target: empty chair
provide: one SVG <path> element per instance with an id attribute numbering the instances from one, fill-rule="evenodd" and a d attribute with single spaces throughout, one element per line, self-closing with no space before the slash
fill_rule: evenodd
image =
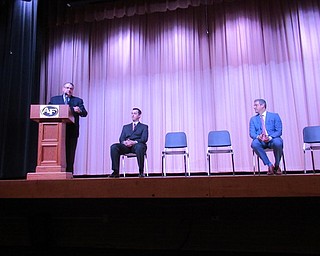
<path id="1" fill-rule="evenodd" d="M 210 161 L 211 159 L 211 155 L 216 154 L 226 153 L 231 155 L 232 165 L 233 175 L 235 174 L 234 161 L 234 154 L 233 149 L 231 143 L 230 133 L 226 130 L 222 130 L 220 131 L 210 131 L 208 135 L 207 159 L 209 168 L 208 169 L 208 175 L 212 174 L 211 173 L 211 165 Z"/>
<path id="2" fill-rule="evenodd" d="M 306 173 L 306 151 L 310 151 L 311 152 L 311 156 L 312 162 L 313 171 L 315 174 L 315 170 L 314 157 L 313 151 L 320 150 L 320 126 L 308 126 L 303 129 L 303 139 L 304 145 L 303 143 L 304 161 L 304 173 Z"/>
<path id="3" fill-rule="evenodd" d="M 183 132 L 170 132 L 166 134 L 165 139 L 165 146 L 163 151 L 162 152 L 162 175 L 166 176 L 166 164 L 165 160 L 166 156 L 171 155 L 182 155 L 184 160 L 184 167 L 186 177 L 187 175 L 187 171 L 190 177 L 189 156 L 189 155 L 187 143 L 187 137 L 185 133 Z"/>
<path id="4" fill-rule="evenodd" d="M 260 161 L 259 161 L 260 159 L 258 155 L 256 155 L 254 151 L 252 151 L 253 153 L 253 171 L 255 176 L 256 168 L 256 164 L 257 162 L 258 173 L 260 176 Z M 285 163 L 284 150 L 282 155 L 283 169 L 285 175 L 286 173 L 286 165 Z M 267 149 L 264 149 L 267 153 L 272 152 L 273 154 L 273 149 L 269 148 L 265 148 Z"/>
<path id="5" fill-rule="evenodd" d="M 134 153 L 127 153 L 129 154 L 125 154 L 121 156 L 122 158 L 122 169 L 124 178 L 126 175 L 125 161 L 126 157 L 127 159 L 131 158 L 135 158 L 138 156 Z M 147 154 L 145 154 L 144 159 L 145 159 L 144 164 L 144 169 L 147 177 L 148 175 L 148 169 Z M 139 174 L 139 169 L 138 172 Z"/>

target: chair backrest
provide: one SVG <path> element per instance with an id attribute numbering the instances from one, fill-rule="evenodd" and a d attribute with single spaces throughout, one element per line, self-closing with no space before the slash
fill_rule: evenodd
<path id="1" fill-rule="evenodd" d="M 185 133 L 183 132 L 170 132 L 166 134 L 165 139 L 165 148 L 183 148 L 187 147 L 187 137 Z"/>
<path id="2" fill-rule="evenodd" d="M 304 143 L 320 143 L 320 126 L 308 126 L 303 129 L 303 139 Z"/>
<path id="3" fill-rule="evenodd" d="M 231 146 L 231 144 L 230 133 L 226 130 L 222 130 L 220 131 L 210 131 L 208 135 L 208 147 L 224 147 Z"/>

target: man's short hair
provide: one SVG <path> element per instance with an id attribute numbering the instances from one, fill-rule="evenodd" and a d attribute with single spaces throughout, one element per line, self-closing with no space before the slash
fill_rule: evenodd
<path id="1" fill-rule="evenodd" d="M 254 100 L 254 102 L 258 101 L 260 105 L 264 105 L 266 109 L 267 107 L 267 105 L 265 100 L 263 99 L 258 99 Z"/>
<path id="2" fill-rule="evenodd" d="M 143 114 L 142 113 L 142 111 L 138 108 L 134 107 L 136 108 L 133 108 L 133 110 L 137 110 L 139 115 Z"/>
<path id="3" fill-rule="evenodd" d="M 71 82 L 66 82 L 66 84 L 65 82 L 63 86 L 66 86 L 64 85 L 70 84 L 73 88 L 74 86 L 75 85 Z"/>

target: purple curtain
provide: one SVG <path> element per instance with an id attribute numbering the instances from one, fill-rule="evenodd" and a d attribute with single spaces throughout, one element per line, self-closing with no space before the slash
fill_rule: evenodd
<path id="1" fill-rule="evenodd" d="M 320 47 L 320 10 L 319 1 L 293 1 L 289 0 L 277 1 L 200 1 L 161 1 L 157 4 L 143 5 L 144 1 L 135 1 L 127 6 L 116 6 L 100 5 L 73 7 L 61 13 L 56 26 L 49 26 L 47 45 L 43 48 L 41 76 L 41 102 L 46 103 L 52 95 L 60 94 L 63 82 L 72 81 L 75 85 L 75 94 L 83 98 L 89 115 L 81 120 L 80 135 L 76 157 L 76 174 L 83 175 L 109 174 L 111 166 L 109 149 L 111 144 L 118 141 L 122 125 L 130 122 L 132 107 L 142 108 L 143 116 L 141 121 L 149 125 L 148 160 L 150 173 L 161 173 L 161 152 L 164 146 L 165 133 L 172 131 L 185 131 L 188 137 L 191 172 L 198 173 L 207 171 L 206 152 L 208 131 L 229 129 L 235 154 L 236 171 L 252 171 L 253 160 L 248 131 L 248 123 L 253 112 L 253 99 L 264 98 L 267 102 L 267 110 L 279 113 L 283 122 L 283 135 L 287 169 L 293 171 L 303 169 L 302 128 L 309 125 L 319 125 L 320 117 L 318 103 L 320 99 Z M 231 171 L 231 161 L 229 155 L 221 155 L 213 159 L 212 170 L 219 172 Z M 168 172 L 183 172 L 182 158 L 172 157 L 167 160 Z M 129 160 L 126 167 L 128 173 L 137 171 L 136 160 Z M 312 168 L 308 157 L 307 168 Z M 316 156 L 316 165 L 320 163 Z"/>

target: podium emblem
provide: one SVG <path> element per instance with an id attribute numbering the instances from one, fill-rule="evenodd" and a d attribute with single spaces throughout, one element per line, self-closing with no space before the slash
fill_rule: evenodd
<path id="1" fill-rule="evenodd" d="M 59 105 L 41 105 L 40 108 L 40 117 L 44 118 L 44 117 L 48 118 L 52 117 L 50 118 L 55 118 L 59 117 Z"/>

